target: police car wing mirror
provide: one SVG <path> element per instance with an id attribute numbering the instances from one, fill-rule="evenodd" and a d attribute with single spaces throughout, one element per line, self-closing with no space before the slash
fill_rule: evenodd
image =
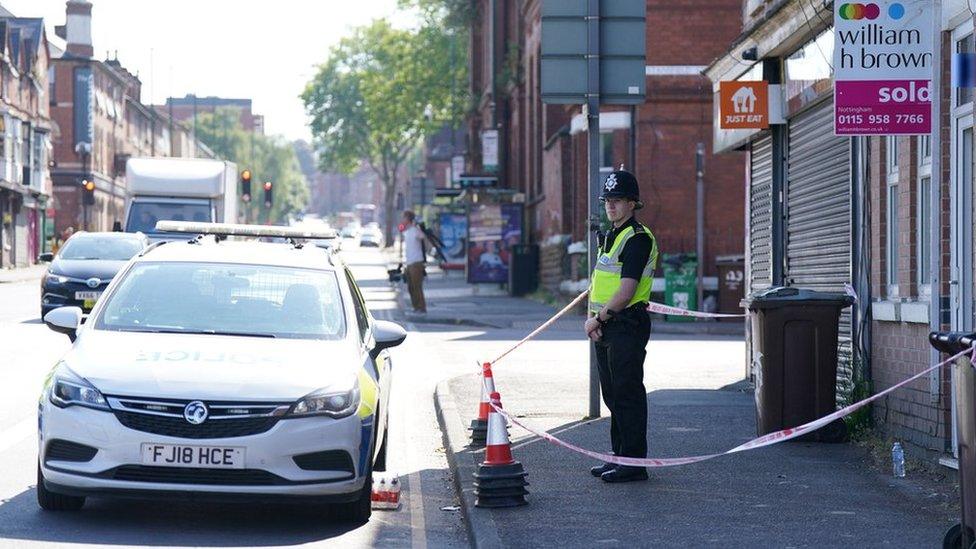
<path id="1" fill-rule="evenodd" d="M 371 353 L 375 358 L 382 350 L 400 345 L 405 339 L 407 335 L 406 331 L 399 325 L 390 321 L 375 320 L 373 328 L 373 335 L 375 343 Z"/>
<path id="2" fill-rule="evenodd" d="M 46 325 L 53 331 L 67 335 L 72 342 L 76 340 L 77 329 L 82 325 L 82 310 L 78 307 L 59 307 L 47 313 L 43 319 Z"/>

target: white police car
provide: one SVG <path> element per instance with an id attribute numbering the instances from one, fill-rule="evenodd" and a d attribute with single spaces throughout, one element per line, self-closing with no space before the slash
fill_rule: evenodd
<path id="1" fill-rule="evenodd" d="M 211 498 L 239 501 L 283 498 L 337 504 L 345 519 L 362 522 L 370 516 L 371 471 L 385 469 L 387 415 L 391 362 L 386 349 L 400 344 L 407 334 L 396 324 L 372 319 L 352 275 L 336 255 L 296 239 L 334 237 L 334 233 L 221 224 L 159 222 L 161 230 L 202 234 L 189 241 L 156 244 L 134 258 L 115 278 L 86 320 L 78 307 L 65 307 L 49 312 L 44 319 L 50 328 L 68 334 L 75 343 L 49 375 L 39 402 L 39 454 L 37 495 L 40 506 L 48 510 L 80 510 L 88 496 Z M 293 244 L 227 241 L 227 235 L 293 238 Z"/>

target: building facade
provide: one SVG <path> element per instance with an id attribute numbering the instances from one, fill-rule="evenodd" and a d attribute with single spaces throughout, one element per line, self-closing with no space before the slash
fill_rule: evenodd
<path id="1" fill-rule="evenodd" d="M 42 19 L 2 16 L 0 20 L 0 122 L 0 245 L 0 267 L 21 267 L 36 264 L 38 254 L 46 250 L 52 230 L 50 220 L 52 188 L 49 167 L 52 127 L 49 109 L 48 69 L 50 62 L 50 53 Z"/>
<path id="2" fill-rule="evenodd" d="M 694 253 L 696 249 L 696 150 L 704 146 L 705 280 L 715 285 L 716 257 L 742 253 L 744 188 L 742 178 L 744 155 L 712 155 L 712 99 L 710 81 L 701 73 L 707 64 L 723 52 L 741 28 L 739 0 L 686 0 L 676 10 L 673 2 L 647 0 L 647 100 L 634 108 L 607 106 L 601 110 L 601 172 L 605 174 L 621 166 L 636 173 L 646 207 L 638 212 L 638 219 L 652 228 L 663 254 Z M 471 173 L 497 173 L 500 187 L 515 190 L 514 200 L 524 202 L 526 240 L 530 243 L 551 243 L 565 252 L 567 242 L 587 240 L 588 196 L 586 123 L 579 106 L 543 104 L 541 96 L 541 0 L 498 2 L 482 0 L 472 3 L 476 11 L 470 34 L 470 90 L 476 110 L 468 120 L 469 154 L 467 160 Z M 485 136 L 497 143 L 497 163 L 486 164 L 483 153 Z"/>
<path id="3" fill-rule="evenodd" d="M 974 329 L 972 201 L 973 133 L 973 90 L 951 87 L 951 54 L 974 52 L 973 15 L 964 0 L 942 2 L 940 62 L 935 65 L 942 86 L 934 92 L 943 115 L 934 124 L 941 146 L 933 147 L 932 136 L 838 137 L 833 134 L 833 7 L 794 0 L 748 0 L 742 3 L 742 32 L 707 70 L 717 98 L 720 82 L 764 80 L 769 83 L 771 125 L 768 130 L 716 130 L 717 153 L 747 152 L 745 237 L 747 292 L 782 285 L 843 293 L 848 285 L 859 297 L 856 305 L 842 312 L 838 353 L 837 404 L 842 404 L 868 392 L 878 392 L 924 370 L 940 359 L 928 344 L 928 332 L 941 329 L 968 330 Z M 903 442 L 909 452 L 924 459 L 955 465 L 952 387 L 948 368 L 934 372 L 873 405 L 874 425 L 885 435 Z M 750 350 L 751 361 L 762 359 Z"/>
<path id="4" fill-rule="evenodd" d="M 264 134 L 264 116 L 252 112 L 252 99 L 224 98 L 212 96 L 200 97 L 193 94 L 189 94 L 181 98 L 168 98 L 164 107 L 173 119 L 187 124 L 192 127 L 198 115 L 205 112 L 214 113 L 218 110 L 232 110 L 238 113 L 240 122 L 243 129 L 260 135 Z"/>

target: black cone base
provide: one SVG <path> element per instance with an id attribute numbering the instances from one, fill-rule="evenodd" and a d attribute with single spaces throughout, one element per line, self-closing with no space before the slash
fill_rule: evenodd
<path id="1" fill-rule="evenodd" d="M 528 504 L 524 496 L 529 492 L 524 488 L 529 483 L 524 479 L 527 475 L 520 461 L 508 465 L 498 466 L 480 465 L 478 471 L 474 476 L 476 480 L 474 484 L 476 498 L 475 507 L 493 508 L 514 507 Z"/>
<path id="2" fill-rule="evenodd" d="M 478 419 L 471 420 L 471 423 L 469 429 L 471 431 L 470 446 L 482 447 L 486 444 L 487 432 L 487 421 Z"/>

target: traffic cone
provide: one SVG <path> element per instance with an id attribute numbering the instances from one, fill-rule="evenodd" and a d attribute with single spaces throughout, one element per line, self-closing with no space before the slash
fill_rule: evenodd
<path id="1" fill-rule="evenodd" d="M 527 475 L 521 463 L 513 459 L 505 418 L 491 407 L 488 417 L 487 441 L 484 460 L 475 474 L 474 492 L 476 497 L 475 505 L 479 507 L 494 508 L 519 506 L 527 504 L 524 496 L 528 493 L 525 487 L 529 484 L 525 479 Z M 493 391 L 490 395 L 492 404 L 501 409 L 500 394 Z"/>
<path id="2" fill-rule="evenodd" d="M 476 447 L 482 447 L 485 443 L 487 434 L 489 413 L 490 407 L 488 399 L 489 395 L 495 391 L 495 388 L 491 368 L 491 364 L 486 362 L 482 365 L 481 388 L 481 400 L 479 405 L 478 416 L 476 419 L 472 420 L 469 428 L 471 431 L 471 446 Z"/>

